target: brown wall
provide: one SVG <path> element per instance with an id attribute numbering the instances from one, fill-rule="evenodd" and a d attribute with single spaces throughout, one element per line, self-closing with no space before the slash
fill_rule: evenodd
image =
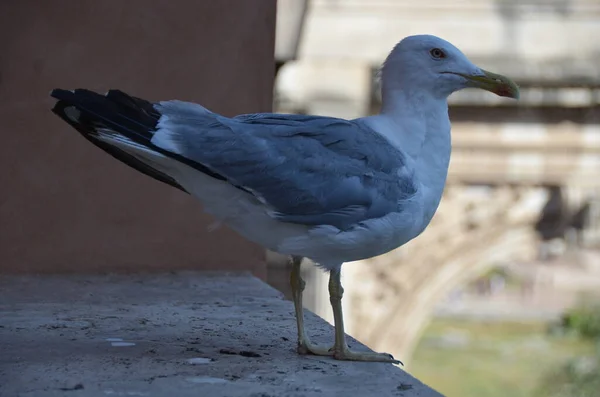
<path id="1" fill-rule="evenodd" d="M 113 87 L 152 100 L 175 98 L 200 102 L 211 109 L 228 115 L 270 110 L 274 71 L 273 55 L 275 23 L 275 0 L 208 0 L 139 0 L 117 1 L 78 0 L 28 1 L 1 1 L 0 8 L 0 166 L 0 272 L 77 272 L 194 269 L 250 270 L 261 277 L 265 276 L 265 253 L 263 249 L 244 240 L 223 227 L 211 233 L 206 230 L 212 219 L 202 213 L 202 206 L 189 196 L 125 166 L 90 144 L 49 111 L 53 103 L 48 94 L 52 88 L 89 88 L 104 91 Z"/>

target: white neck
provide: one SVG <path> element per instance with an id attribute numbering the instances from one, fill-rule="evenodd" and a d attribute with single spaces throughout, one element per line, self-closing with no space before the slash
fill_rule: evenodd
<path id="1" fill-rule="evenodd" d="M 378 115 L 362 119 L 400 150 L 412 159 L 418 179 L 426 188 L 431 200 L 435 202 L 434 211 L 437 207 L 445 185 L 450 157 L 451 148 L 450 125 L 446 98 L 437 98 L 429 96 L 422 91 L 404 90 L 384 91 L 382 112 Z"/>

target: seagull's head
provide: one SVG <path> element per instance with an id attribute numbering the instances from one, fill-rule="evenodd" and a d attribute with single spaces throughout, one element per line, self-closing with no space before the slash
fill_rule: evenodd
<path id="1" fill-rule="evenodd" d="M 468 87 L 484 89 L 500 96 L 519 99 L 519 87 L 507 77 L 484 70 L 475 65 L 457 48 L 450 43 L 435 36 L 427 35 L 408 36 L 398 43 L 385 61 L 383 69 L 383 83 L 389 85 L 393 88 L 408 89 L 430 90 L 431 94 L 445 98 L 454 92 Z"/>

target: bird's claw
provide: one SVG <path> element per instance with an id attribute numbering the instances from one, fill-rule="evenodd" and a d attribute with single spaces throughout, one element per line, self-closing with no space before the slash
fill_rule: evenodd
<path id="1" fill-rule="evenodd" d="M 400 360 L 396 360 L 392 355 L 387 353 L 367 352 L 355 352 L 347 347 L 339 349 L 334 346 L 328 349 L 328 348 L 305 341 L 299 341 L 298 343 L 297 350 L 298 354 L 303 355 L 330 356 L 337 360 L 346 361 L 378 362 L 404 365 Z"/>
<path id="2" fill-rule="evenodd" d="M 334 351 L 333 357 L 338 360 L 349 361 L 377 362 L 390 363 L 404 365 L 400 360 L 396 360 L 392 355 L 387 353 L 367 352 L 357 352 L 351 350 L 347 347 Z"/>

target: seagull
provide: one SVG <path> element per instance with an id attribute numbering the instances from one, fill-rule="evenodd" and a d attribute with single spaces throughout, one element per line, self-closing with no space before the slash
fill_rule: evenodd
<path id="1" fill-rule="evenodd" d="M 213 112 L 198 104 L 175 100 L 154 103 L 112 89 L 104 95 L 84 89 L 69 90 L 55 89 L 50 94 L 57 100 L 52 111 L 92 143 L 117 159 L 145 174 L 193 196 L 202 202 L 205 211 L 246 238 L 271 250 L 290 256 L 292 264 L 290 278 L 298 332 L 298 353 L 331 356 L 339 360 L 400 363 L 387 353 L 353 351 L 347 346 L 342 309 L 341 267 L 343 263 L 370 258 L 398 248 L 419 235 L 428 225 L 438 207 L 445 186 L 451 151 L 451 138 L 447 99 L 452 93 L 468 87 L 483 89 L 500 96 L 519 99 L 519 88 L 509 78 L 479 68 L 449 42 L 429 34 L 405 37 L 390 52 L 381 69 L 382 106 L 380 114 L 349 120 L 323 116 L 269 113 L 245 114 L 229 118 Z M 329 273 L 329 291 L 335 326 L 333 348 L 312 343 L 304 325 L 302 295 L 306 283 L 299 274 L 302 258 L 308 258 Z"/>

